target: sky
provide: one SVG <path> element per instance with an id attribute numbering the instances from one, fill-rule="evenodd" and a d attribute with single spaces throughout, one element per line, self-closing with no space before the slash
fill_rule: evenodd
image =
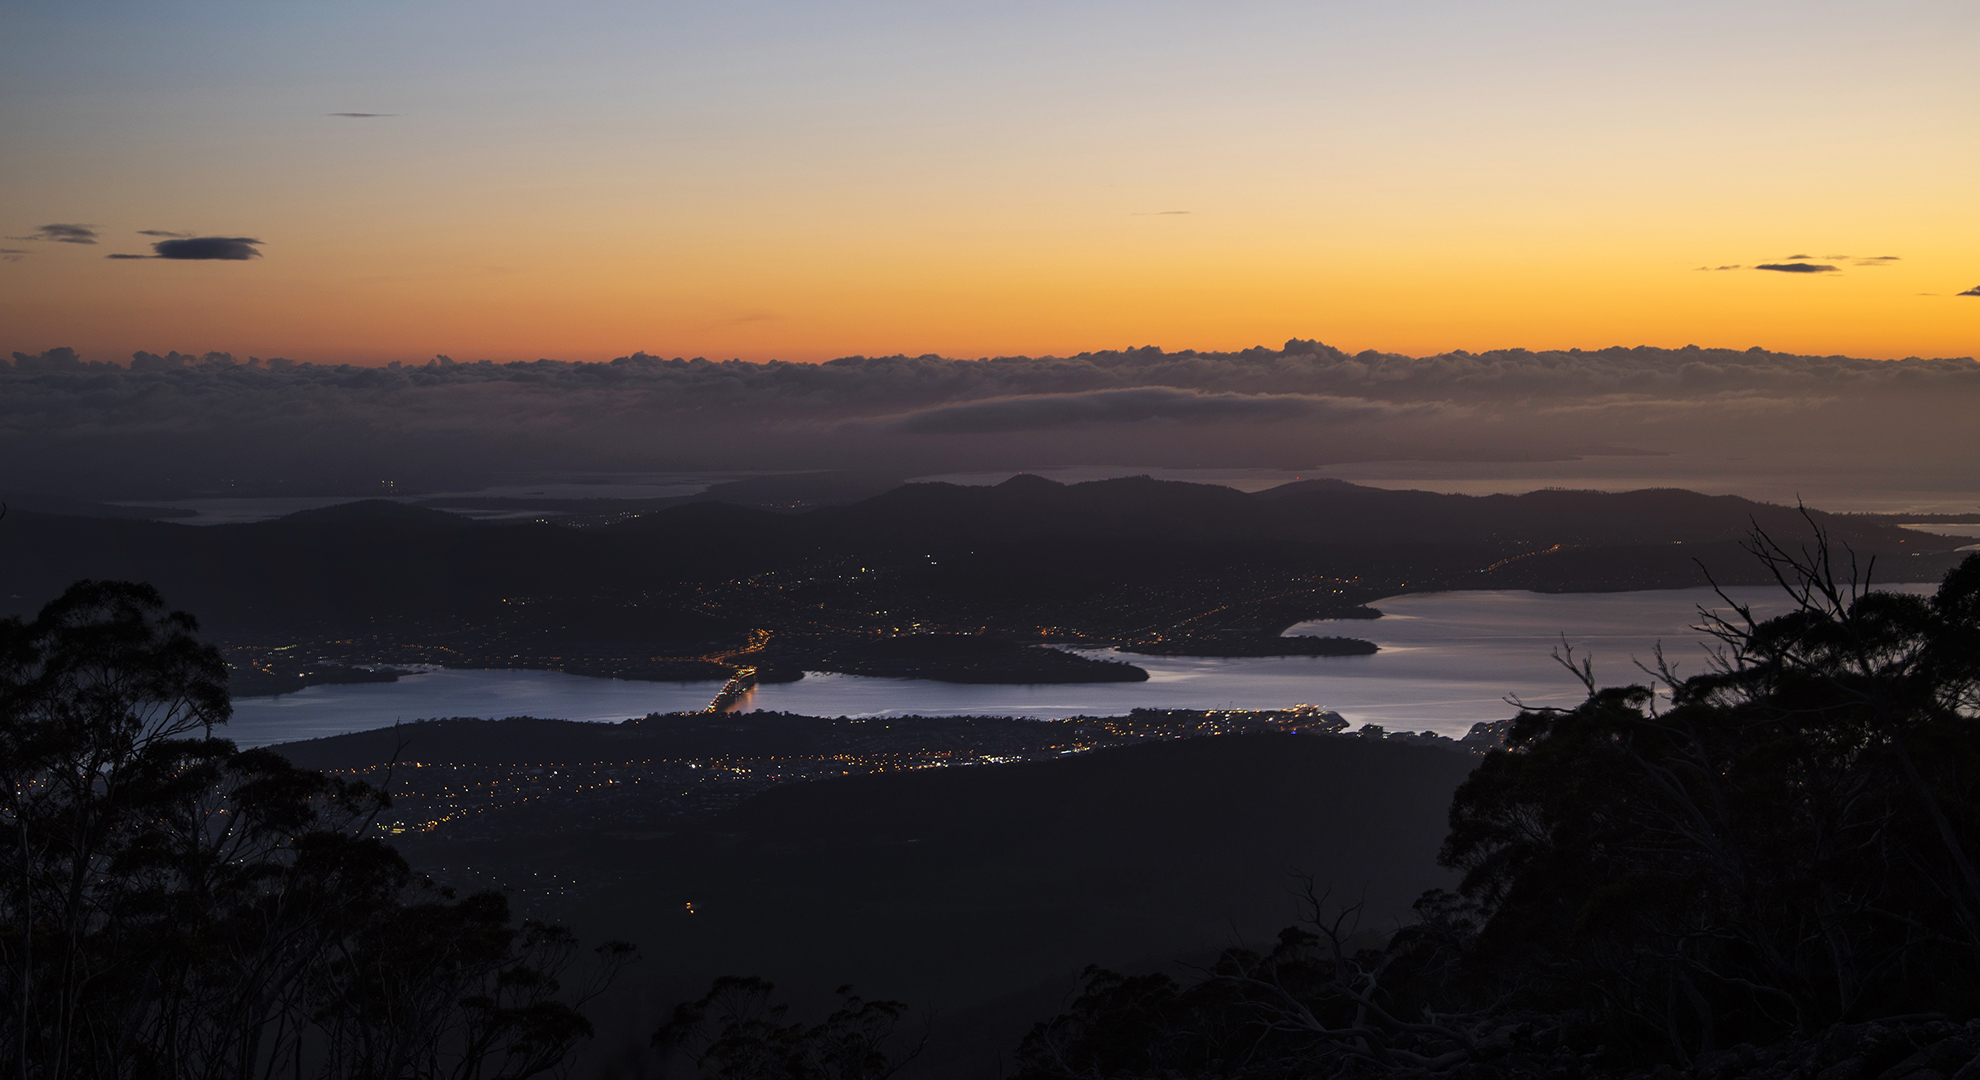
<path id="1" fill-rule="evenodd" d="M 1396 353 L 1688 345 L 1886 359 L 1980 354 L 1980 273 L 1980 132 L 1970 112 L 1980 86 L 1980 6 L 1960 0 L 1633 3 L 1487 0 L 1111 2 L 490 2 L 2 0 L 0 21 L 0 351 L 68 348 L 97 361 L 178 350 L 370 365 L 431 358 L 596 361 L 629 354 L 815 362 L 843 355 L 1061 355 L 1136 345 L 1227 351 L 1299 338 Z"/>

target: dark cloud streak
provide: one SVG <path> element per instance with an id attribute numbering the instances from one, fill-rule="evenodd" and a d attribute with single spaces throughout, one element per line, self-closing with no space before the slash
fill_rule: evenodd
<path id="1" fill-rule="evenodd" d="M 112 259 L 139 259 L 243 261 L 258 257 L 262 254 L 254 248 L 263 241 L 245 237 L 182 237 L 153 243 L 154 255 L 113 254 L 105 257 Z M 161 235 L 155 232 L 147 235 Z"/>
<path id="2" fill-rule="evenodd" d="M 1801 262 L 1761 264 L 1755 267 L 1756 270 L 1803 274 L 1838 272 L 1838 268 L 1832 265 Z"/>
<path id="3" fill-rule="evenodd" d="M 34 233 L 16 239 L 36 240 L 52 242 L 92 245 L 97 242 L 97 234 L 93 226 L 69 223 L 57 223 L 40 226 Z"/>

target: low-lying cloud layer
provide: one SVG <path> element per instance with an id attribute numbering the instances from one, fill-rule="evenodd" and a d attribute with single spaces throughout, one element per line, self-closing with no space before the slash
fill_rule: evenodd
<path id="1" fill-rule="evenodd" d="M 1156 421 L 1177 423 L 1278 422 L 1303 419 L 1341 422 L 1394 413 L 1396 407 L 1366 400 L 1312 395 L 1217 393 L 1154 387 L 1134 389 L 1013 397 L 928 409 L 899 418 L 893 426 L 903 432 L 920 434 L 995 433 L 1040 431 L 1069 427 Z"/>
<path id="2" fill-rule="evenodd" d="M 382 478 L 404 487 L 458 487 L 523 471 L 584 470 L 885 468 L 916 473 L 1079 464 L 1312 469 L 1330 463 L 1406 458 L 1470 461 L 1552 460 L 1592 451 L 1689 452 L 1823 475 L 1842 467 L 1964 472 L 1980 455 L 1980 365 L 1969 359 L 1870 360 L 1700 348 L 1466 352 L 1414 357 L 1368 351 L 1356 354 L 1297 339 L 1280 348 L 1208 353 L 1139 349 L 1039 358 L 850 357 L 821 364 L 666 359 L 639 353 L 602 363 L 434 361 L 385 369 L 147 351 L 119 365 L 53 349 L 0 362 L 0 489 L 41 487 L 137 498 L 231 484 L 230 490 L 376 489 Z"/>

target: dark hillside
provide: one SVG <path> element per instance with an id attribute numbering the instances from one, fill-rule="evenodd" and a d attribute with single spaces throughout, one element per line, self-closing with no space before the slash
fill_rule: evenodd
<path id="1" fill-rule="evenodd" d="M 473 866 L 477 879 L 521 886 L 529 914 L 570 920 L 588 940 L 619 937 L 637 941 L 647 957 L 597 1049 L 604 1058 L 639 1042 L 659 1012 L 724 973 L 761 973 L 811 1003 L 848 980 L 867 993 L 933 1004 L 948 1018 L 930 1055 L 974 1077 L 981 1047 L 1008 1053 L 1028 1025 L 1063 1006 L 1044 983 L 1067 987 L 1086 963 L 1131 964 L 1210 955 L 1236 937 L 1263 941 L 1294 917 L 1289 871 L 1304 871 L 1342 897 L 1369 901 L 1369 929 L 1388 930 L 1423 889 L 1452 883 L 1434 863 L 1451 794 L 1479 759 L 1446 749 L 1323 735 L 1222 735 L 1100 749 L 1023 764 L 912 769 L 783 785 L 714 813 L 620 822 L 601 800 L 544 797 L 487 814 L 465 831 L 407 832 L 395 840 L 416 864 L 448 877 Z M 871 755 L 897 745 L 979 750 L 1011 737 L 1056 740 L 1039 721 L 944 717 L 855 721 L 747 713 L 658 717 L 617 725 L 518 720 L 438 722 L 281 746 L 282 754 L 302 766 L 357 770 L 397 759 L 464 778 L 446 766 L 527 764 L 524 774 L 566 764 L 654 757 L 716 759 L 832 754 Z M 398 783 L 427 784 L 435 778 L 406 771 Z"/>
<path id="2" fill-rule="evenodd" d="M 1066 485 L 1022 474 L 993 488 L 911 483 L 855 505 L 819 510 L 806 521 L 818 536 L 930 541 L 1005 540 L 1041 536 L 1130 537 L 1167 540 L 1282 541 L 1332 544 L 1411 543 L 1616 545 L 1738 540 L 1756 525 L 1776 535 L 1800 535 L 1808 527 L 1797 508 L 1669 488 L 1621 492 L 1542 490 L 1520 495 L 1469 496 L 1364 487 L 1332 480 L 1298 482 L 1248 495 L 1226 487 L 1134 477 Z M 1836 541 L 1862 551 L 1940 550 L 1958 546 L 1880 520 L 1815 511 L 1813 517 Z"/>
<path id="3" fill-rule="evenodd" d="M 1256 501 L 1231 488 L 1137 477 L 1064 485 L 1037 476 L 1020 475 L 991 488 L 937 483 L 909 484 L 851 506 L 823 509 L 810 516 L 812 525 L 823 536 L 911 539 L 952 544 L 959 540 L 1004 540 L 1043 535 L 1086 536 L 1137 536 L 1160 539 L 1191 539 L 1228 534 L 1230 527 L 1248 525 L 1258 518 Z"/>
<path id="4" fill-rule="evenodd" d="M 808 473 L 767 475 L 717 483 L 694 495 L 643 498 L 523 497 L 465 495 L 424 497 L 416 505 L 451 511 L 460 510 L 529 515 L 551 514 L 576 524 L 593 525 L 692 504 L 712 502 L 789 513 L 854 502 L 878 495 L 902 484 L 902 477 L 889 473 L 822 471 Z"/>
<path id="5" fill-rule="evenodd" d="M 30 512 L 87 517 L 138 520 L 151 520 L 194 517 L 197 511 L 167 506 L 127 506 L 44 492 L 0 491 L 0 503 L 14 512 Z"/>
<path id="6" fill-rule="evenodd" d="M 1549 489 L 1518 495 L 1467 496 L 1415 491 L 1392 491 L 1348 485 L 1307 487 L 1304 482 L 1258 493 L 1254 498 L 1275 508 L 1277 521 L 1307 541 L 1508 541 L 1595 545 L 1644 544 L 1737 540 L 1755 525 L 1778 537 L 1805 534 L 1808 525 L 1797 508 L 1753 501 L 1736 496 L 1710 496 L 1679 489 L 1648 489 L 1618 493 Z M 1947 547 L 1920 533 L 1853 516 L 1812 511 L 1813 519 L 1839 542 L 1868 552 Z"/>
<path id="7" fill-rule="evenodd" d="M 1262 941 L 1294 917 L 1287 871 L 1304 870 L 1348 898 L 1368 898 L 1371 927 L 1391 926 L 1423 889 L 1451 883 L 1434 862 L 1451 793 L 1476 760 L 1446 751 L 1335 738 L 1259 735 L 1157 743 L 1025 765 L 921 770 L 782 787 L 757 796 L 717 819 L 710 834 L 635 841 L 598 836 L 543 844 L 543 868 L 582 860 L 635 869 L 638 876 L 582 905 L 576 921 L 588 936 L 633 937 L 651 958 L 649 1001 L 667 1002 L 695 994 L 716 973 L 755 972 L 808 995 L 851 981 L 865 991 L 954 1010 L 1076 971 L 1083 965 L 1201 954 L 1239 936 Z"/>
<path id="8" fill-rule="evenodd" d="M 711 501 L 678 506 L 617 525 L 575 529 L 538 524 L 477 523 L 437 511 L 381 502 L 354 503 L 257 524 L 202 527 L 16 512 L 0 529 L 0 596 L 12 610 L 30 610 L 78 578 L 146 580 L 223 632 L 286 631 L 304 622 L 342 630 L 385 620 L 487 619 L 507 601 L 557 595 L 567 602 L 610 601 L 768 570 L 893 560 L 949 559 L 946 587 L 968 587 L 952 561 L 1007 547 L 1038 562 L 996 589 L 1053 593 L 1131 575 L 1216 574 L 1253 564 L 1364 578 L 1375 588 L 1421 583 L 1445 587 L 1517 585 L 1517 577 L 1478 581 L 1472 576 L 1502 560 L 1552 547 L 1604 549 L 1596 572 L 1556 560 L 1549 588 L 1613 588 L 1612 572 L 1633 561 L 1689 563 L 1691 554 L 1654 550 L 1662 546 L 1737 542 L 1755 522 L 1776 536 L 1801 537 L 1807 528 L 1795 509 L 1669 489 L 1623 493 L 1543 491 L 1520 496 L 1471 497 L 1305 482 L 1251 496 L 1220 486 L 1131 478 L 1066 486 L 1022 475 L 995 487 L 909 484 L 856 504 L 790 515 Z M 1886 557 L 1887 573 L 1907 574 L 1888 557 L 1949 550 L 1962 544 L 1863 517 L 1814 513 L 1837 544 Z M 1676 582 L 1660 571 L 1635 575 L 1649 586 L 1699 583 L 1695 569 Z M 922 561 L 913 570 L 942 572 Z"/>
<path id="9" fill-rule="evenodd" d="M 324 681 L 323 672 L 370 664 L 535 669 L 658 680 L 721 679 L 747 663 L 780 680 L 810 670 L 1012 683 L 1089 682 L 1140 676 L 1027 648 L 1036 644 L 1137 644 L 1175 655 L 1275 655 L 1292 650 L 1277 635 L 1304 619 L 1347 616 L 1375 598 L 1407 591 L 1491 588 L 1591 591 L 1704 585 L 1701 560 L 1721 584 L 1767 583 L 1766 571 L 1737 547 L 1755 524 L 1793 545 L 1810 535 L 1797 509 L 1666 489 L 1613 494 L 1561 491 L 1478 498 L 1310 481 L 1250 496 L 1227 487 L 1129 478 L 1068 485 L 1022 474 L 994 487 L 906 484 L 852 505 L 767 510 L 717 501 L 688 502 L 612 524 L 491 523 L 392 502 L 359 502 L 266 522 L 206 527 L 17 512 L 0 524 L 0 614 L 29 614 L 76 579 L 147 580 L 227 646 L 243 692 Z M 1811 513 L 1837 545 L 1878 560 L 1879 581 L 1932 581 L 1949 569 L 1965 539 L 1936 537 L 1873 518 Z M 751 498 L 798 498 L 823 482 L 761 477 Z M 887 482 L 851 476 L 819 490 L 856 493 Z"/>
<path id="10" fill-rule="evenodd" d="M 0 526 L 0 595 L 12 594 L 11 609 L 30 611 L 77 578 L 149 580 L 176 604 L 199 612 L 204 623 L 226 634 L 309 626 L 349 628 L 396 617 L 439 622 L 454 618 L 488 619 L 508 601 L 558 595 L 566 604 L 672 587 L 685 578 L 716 577 L 780 557 L 782 515 L 713 503 L 686 506 L 650 516 L 642 533 L 610 535 L 538 524 L 488 525 L 438 511 L 387 504 L 393 510 L 378 513 L 337 507 L 262 523 L 200 527 L 19 513 Z"/>

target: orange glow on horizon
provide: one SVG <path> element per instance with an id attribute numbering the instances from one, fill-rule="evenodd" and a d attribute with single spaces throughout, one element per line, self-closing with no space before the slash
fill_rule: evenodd
<path id="1" fill-rule="evenodd" d="M 93 21 L 60 13 L 18 21 L 26 59 L 0 76 L 0 207 L 0 247 L 0 349 L 75 348 L 94 360 L 169 349 L 373 364 L 430 358 L 600 360 L 630 353 L 813 362 L 847 354 L 1042 355 L 1146 345 L 1211 352 L 1313 337 L 1344 349 L 1409 353 L 1688 344 L 1886 358 L 1980 354 L 1980 253 L 1979 144 L 1966 136 L 1964 45 L 1980 27 L 1975 8 L 1942 0 L 1907 0 L 1906 13 L 1683 4 L 1637 9 L 1432 2 L 1415 14 L 1354 5 L 1136 12 L 1107 1 L 1037 10 L 901 10 L 863 0 L 815 17 L 761 18 L 740 6 L 588 7 L 577 15 L 440 3 L 349 18 L 329 8 L 164 15 L 107 44 Z M 132 260 L 165 232 L 259 238 L 262 257 L 238 262 Z M 89 222 L 95 245 L 32 240 L 46 222 Z M 1751 270 L 1798 255 L 1839 269 L 1814 275 Z"/>

